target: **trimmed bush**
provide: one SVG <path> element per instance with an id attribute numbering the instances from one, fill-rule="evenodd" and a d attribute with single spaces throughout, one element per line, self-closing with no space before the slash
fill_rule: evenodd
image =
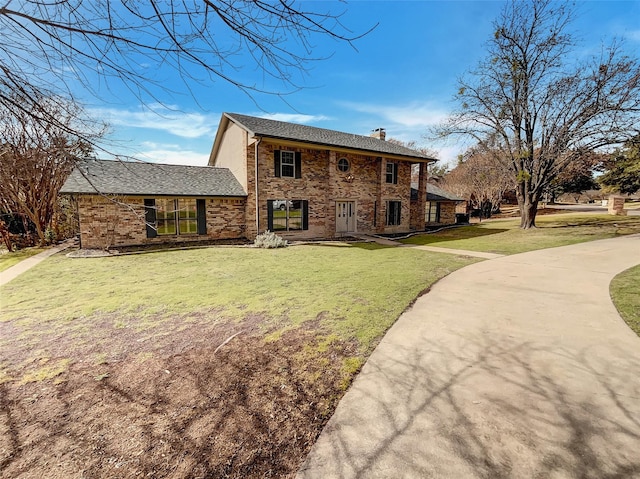
<path id="1" fill-rule="evenodd" d="M 254 243 L 255 246 L 261 248 L 278 248 L 287 246 L 287 242 L 288 241 L 268 230 L 263 233 L 256 236 Z"/>

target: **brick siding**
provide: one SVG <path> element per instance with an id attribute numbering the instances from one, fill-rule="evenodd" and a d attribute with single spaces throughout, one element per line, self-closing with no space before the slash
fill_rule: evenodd
<path id="1" fill-rule="evenodd" d="M 144 197 L 87 195 L 78 195 L 76 201 L 80 226 L 81 244 L 83 248 L 96 249 L 106 249 L 126 245 L 138 245 L 177 242 L 196 242 L 206 240 L 244 238 L 246 233 L 244 220 L 245 198 L 206 198 L 206 213 L 207 235 L 161 235 L 154 238 L 147 238 L 145 218 Z"/>
<path id="2" fill-rule="evenodd" d="M 356 231 L 363 233 L 389 233 L 410 231 L 410 188 L 411 162 L 398 161 L 398 184 L 386 184 L 386 160 L 382 158 L 315 148 L 304 148 L 264 141 L 259 144 L 258 186 L 259 192 L 259 233 L 268 228 L 267 201 L 276 199 L 291 200 L 307 200 L 309 205 L 308 231 L 279 232 L 282 236 L 290 238 L 330 238 L 336 236 L 336 201 L 354 201 L 356 208 Z M 247 236 L 251 238 L 257 233 L 255 219 L 255 145 L 247 145 L 248 194 L 246 214 L 247 224 Z M 301 156 L 301 178 L 277 177 L 274 170 L 274 150 L 299 152 Z M 401 224 L 397 226 L 385 226 L 387 201 L 402 201 Z M 340 158 L 346 158 L 349 162 L 349 171 L 343 172 L 338 170 L 337 165 Z"/>

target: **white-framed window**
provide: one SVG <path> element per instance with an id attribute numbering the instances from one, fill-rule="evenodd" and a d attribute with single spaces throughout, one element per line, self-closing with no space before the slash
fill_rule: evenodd
<path id="1" fill-rule="evenodd" d="M 301 156 L 302 158 L 301 152 L 282 150 L 274 150 L 274 177 L 280 177 L 300 179 L 302 177 L 301 172 L 302 166 Z"/>
<path id="2" fill-rule="evenodd" d="M 281 168 L 280 175 L 282 177 L 290 177 L 295 178 L 295 159 L 294 152 L 288 151 L 281 151 L 280 168 Z"/>

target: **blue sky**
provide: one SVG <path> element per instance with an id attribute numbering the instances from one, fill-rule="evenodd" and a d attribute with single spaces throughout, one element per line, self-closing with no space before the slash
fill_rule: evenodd
<path id="1" fill-rule="evenodd" d="M 451 99 L 456 90 L 456 80 L 483 58 L 485 43 L 492 33 L 492 22 L 498 15 L 503 4 L 499 1 L 359 1 L 353 0 L 344 5 L 333 2 L 302 2 L 310 8 L 331 6 L 346 10 L 341 21 L 357 32 L 365 31 L 375 24 L 379 24 L 375 30 L 355 43 L 357 51 L 347 45 L 316 38 L 314 54 L 325 56 L 333 52 L 330 58 L 311 64 L 304 89 L 287 96 L 285 101 L 277 97 L 256 94 L 253 100 L 234 87 L 221 81 L 192 85 L 193 98 L 171 70 L 154 72 L 171 91 L 161 94 L 164 106 L 152 105 L 154 112 L 141 105 L 137 96 L 115 85 L 99 99 L 87 98 L 89 111 L 111 124 L 111 138 L 117 140 L 119 152 L 158 162 L 198 165 L 206 164 L 221 114 L 225 111 L 273 118 L 364 135 L 374 128 L 385 127 L 389 137 L 418 143 L 436 150 L 443 161 L 454 161 L 461 146 L 432 144 L 423 138 L 429 126 L 442 120 L 454 106 Z M 581 43 L 576 51 L 578 55 L 595 53 L 612 37 L 624 38 L 627 53 L 640 55 L 640 0 L 629 1 L 578 1 L 578 18 L 573 27 Z M 239 74 L 259 83 L 263 75 L 248 67 Z"/>

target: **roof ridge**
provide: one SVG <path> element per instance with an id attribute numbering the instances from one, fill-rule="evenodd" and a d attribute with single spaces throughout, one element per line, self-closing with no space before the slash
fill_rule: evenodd
<path id="1" fill-rule="evenodd" d="M 426 160 L 436 160 L 419 151 L 396 143 L 365 135 L 347 132 L 315 126 L 237 113 L 225 112 L 222 114 L 256 136 L 261 136 L 291 140 L 314 144 L 340 147 L 380 154 L 386 154 Z"/>

